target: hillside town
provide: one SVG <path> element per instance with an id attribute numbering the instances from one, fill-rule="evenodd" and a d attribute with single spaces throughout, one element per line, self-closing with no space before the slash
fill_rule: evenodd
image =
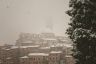
<path id="1" fill-rule="evenodd" d="M 5 44 L 7 45 L 0 46 L 0 64 L 74 64 L 74 60 L 72 56 L 71 57 L 72 51 L 71 52 L 72 47 L 71 40 L 66 37 L 60 36 L 58 36 L 53 33 L 47 33 L 35 34 L 25 33 L 21 33 L 19 36 L 19 37 L 16 41 L 15 45 L 11 45 Z"/>

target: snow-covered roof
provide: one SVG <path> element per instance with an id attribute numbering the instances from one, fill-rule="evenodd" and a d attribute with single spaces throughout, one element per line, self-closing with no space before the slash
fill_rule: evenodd
<path id="1" fill-rule="evenodd" d="M 71 55 L 67 55 L 64 57 L 73 57 Z"/>
<path id="2" fill-rule="evenodd" d="M 58 39 L 52 38 L 43 38 L 41 39 L 48 40 L 56 40 Z"/>
<path id="3" fill-rule="evenodd" d="M 70 44 L 64 44 L 65 47 L 72 47 L 72 45 Z"/>
<path id="4" fill-rule="evenodd" d="M 42 53 L 30 53 L 27 55 L 32 56 L 48 56 L 50 54 Z"/>
<path id="5" fill-rule="evenodd" d="M 7 50 L 11 50 L 9 49 L 4 49 Z"/>
<path id="6" fill-rule="evenodd" d="M 6 59 L 11 59 L 11 57 L 7 57 Z"/>
<path id="7" fill-rule="evenodd" d="M 24 57 L 19 57 L 22 58 L 28 58 L 28 56 L 22 56 Z"/>
<path id="8" fill-rule="evenodd" d="M 57 47 L 55 45 L 51 45 L 50 47 Z"/>
<path id="9" fill-rule="evenodd" d="M 49 46 L 52 47 L 62 47 L 62 43 L 60 46 L 60 44 L 56 44 L 54 45 Z"/>
<path id="10" fill-rule="evenodd" d="M 49 53 L 62 53 L 62 51 L 52 51 Z"/>
<path id="11" fill-rule="evenodd" d="M 33 46 L 20 46 L 20 48 L 26 48 L 31 47 L 39 47 L 41 45 L 35 45 Z M 12 46 L 11 49 L 19 48 L 18 46 Z"/>
<path id="12" fill-rule="evenodd" d="M 35 47 L 39 47 L 41 45 L 35 45 L 33 46 L 20 46 L 20 48 L 24 48 Z"/>
<path id="13" fill-rule="evenodd" d="M 50 49 L 50 47 L 40 47 L 40 49 Z"/>

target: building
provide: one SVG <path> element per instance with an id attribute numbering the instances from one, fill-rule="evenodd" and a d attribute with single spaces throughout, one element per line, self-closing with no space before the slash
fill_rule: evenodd
<path id="1" fill-rule="evenodd" d="M 48 58 L 49 54 L 43 53 L 31 53 L 28 55 L 30 60 L 30 64 L 48 64 Z"/>
<path id="2" fill-rule="evenodd" d="M 61 62 L 62 51 L 51 51 L 49 57 L 49 64 L 60 64 Z"/>
<path id="3" fill-rule="evenodd" d="M 69 55 L 72 53 L 71 48 L 72 50 L 72 46 L 69 43 L 71 42 L 63 39 L 67 39 L 65 38 L 61 36 L 62 37 L 58 36 L 54 35 L 56 34 L 50 33 L 34 34 L 27 33 L 24 33 L 20 34 L 20 36 L 15 45 L 12 45 L 0 46 L 0 64 L 74 64 L 74 60 L 72 56 Z"/>
<path id="4" fill-rule="evenodd" d="M 65 58 L 65 63 L 68 64 L 75 64 L 75 61 L 73 57 L 69 55 L 66 55 Z"/>
<path id="5" fill-rule="evenodd" d="M 22 56 L 24 57 L 20 57 L 20 64 L 30 64 L 29 61 L 30 63 L 29 58 L 28 56 Z"/>

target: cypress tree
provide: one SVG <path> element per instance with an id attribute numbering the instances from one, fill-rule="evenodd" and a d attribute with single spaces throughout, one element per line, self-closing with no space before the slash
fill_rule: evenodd
<path id="1" fill-rule="evenodd" d="M 73 51 L 72 49 L 73 53 L 72 56 L 74 57 L 76 62 L 74 63 L 77 64 L 96 64 L 96 0 L 70 0 L 69 3 L 70 10 L 67 11 L 67 14 L 72 17 L 69 19 L 71 20 L 69 24 L 70 26 L 67 30 L 67 34 L 68 34 L 73 43 Z"/>

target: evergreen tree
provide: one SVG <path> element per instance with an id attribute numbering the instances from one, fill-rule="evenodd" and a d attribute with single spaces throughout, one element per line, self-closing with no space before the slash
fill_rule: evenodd
<path id="1" fill-rule="evenodd" d="M 67 14 L 72 17 L 71 18 L 70 20 L 72 21 L 68 24 L 71 26 L 67 29 L 67 33 L 72 41 L 73 41 L 73 52 L 72 56 L 74 57 L 76 62 L 75 64 L 96 64 L 96 0 L 70 0 L 69 5 L 69 6 L 71 10 L 69 10 L 68 9 Z"/>

